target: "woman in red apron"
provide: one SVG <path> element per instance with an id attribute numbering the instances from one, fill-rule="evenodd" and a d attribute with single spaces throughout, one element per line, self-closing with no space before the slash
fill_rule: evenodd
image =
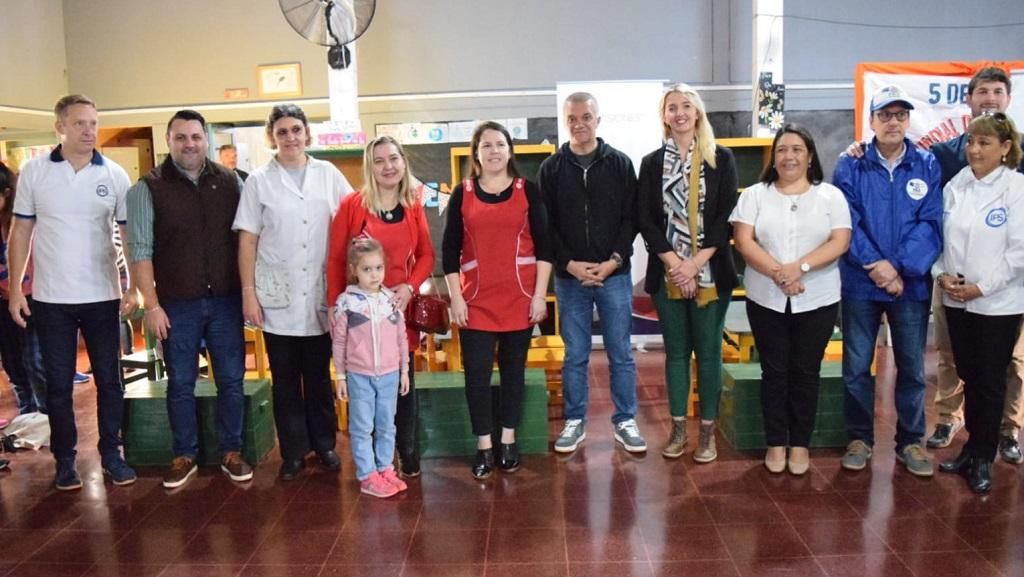
<path id="1" fill-rule="evenodd" d="M 491 379 L 496 347 L 500 375 L 499 404 L 500 444 L 499 467 L 506 472 L 516 471 L 520 465 L 515 433 L 521 417 L 525 386 L 525 363 L 534 325 L 546 317 L 546 295 L 552 264 L 552 257 L 546 235 L 546 215 L 538 187 L 521 177 L 515 162 L 512 140 L 506 128 L 496 122 L 483 122 L 475 129 L 471 142 L 471 178 L 456 186 L 447 209 L 448 217 L 442 245 L 443 266 L 451 297 L 451 321 L 460 327 L 462 361 L 465 371 L 466 395 L 474 434 L 478 437 L 477 452 L 471 472 L 478 480 L 489 477 L 494 467 L 492 398 Z"/>

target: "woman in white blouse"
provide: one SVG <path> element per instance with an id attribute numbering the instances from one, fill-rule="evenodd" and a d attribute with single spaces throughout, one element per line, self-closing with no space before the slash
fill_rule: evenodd
<path id="1" fill-rule="evenodd" d="M 965 423 L 969 438 L 958 457 L 940 465 L 940 471 L 964 475 L 972 492 L 985 494 L 991 490 L 991 465 L 996 455 L 1006 386 L 1006 375 L 1024 311 L 1024 175 L 1014 171 L 1021 159 L 1020 138 L 1012 120 L 1003 113 L 978 116 L 969 125 L 966 152 L 968 164 L 944 187 L 944 244 L 942 257 L 935 265 L 938 284 L 942 291 L 951 344 L 958 375 L 964 383 Z"/>
<path id="2" fill-rule="evenodd" d="M 840 296 L 840 277 L 836 261 L 848 248 L 851 232 L 851 218 L 842 191 L 823 181 L 823 173 L 812 137 L 804 127 L 788 123 L 776 134 L 772 147 L 772 164 L 766 167 L 759 183 L 744 190 L 730 219 L 733 224 L 736 247 L 746 260 L 747 313 L 759 353 L 762 370 L 761 398 L 767 446 L 765 465 L 774 474 L 788 468 L 793 475 L 805 474 L 809 466 L 808 448 L 816 416 L 821 360 L 835 324 Z"/>
<path id="3" fill-rule="evenodd" d="M 294 104 L 275 105 L 266 123 L 267 138 L 276 155 L 269 163 L 253 172 L 245 183 L 233 228 L 239 231 L 239 265 L 243 295 L 243 313 L 246 321 L 264 330 L 267 353 L 273 377 L 273 408 L 283 463 L 279 475 L 284 481 L 296 478 L 305 464 L 305 456 L 315 450 L 323 467 L 336 472 L 341 466 L 336 450 L 336 418 L 329 369 L 331 346 L 327 315 L 325 273 L 330 225 L 342 197 L 353 190 L 336 166 L 305 154 L 311 138 L 306 115 Z"/>

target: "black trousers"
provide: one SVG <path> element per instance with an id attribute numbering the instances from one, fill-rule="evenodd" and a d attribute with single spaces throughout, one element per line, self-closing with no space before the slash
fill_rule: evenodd
<path id="1" fill-rule="evenodd" d="M 286 336 L 264 333 L 267 353 L 273 380 L 272 388 L 275 420 L 281 456 L 286 462 L 304 458 L 311 450 L 321 453 L 336 448 L 337 419 L 335 409 L 334 395 L 330 379 L 331 339 L 329 334 L 310 336 Z"/>
<path id="2" fill-rule="evenodd" d="M 833 331 L 839 307 L 838 303 L 801 313 L 792 313 L 788 301 L 785 313 L 780 313 L 747 300 L 746 305 L 748 317 L 760 357 L 762 370 L 761 401 L 767 446 L 808 447 L 813 432 L 817 408 L 822 356 Z"/>
<path id="3" fill-rule="evenodd" d="M 462 360 L 465 372 L 466 394 L 473 432 L 477 436 L 491 435 L 494 430 L 494 418 L 492 412 L 492 401 L 491 380 L 496 347 L 500 375 L 499 410 L 500 427 L 514 429 L 520 424 L 525 393 L 525 365 L 533 327 L 519 331 L 494 332 L 466 329 L 460 329 Z"/>
<path id="4" fill-rule="evenodd" d="M 409 359 L 409 389 L 408 394 L 398 396 L 395 419 L 396 431 L 396 448 L 400 458 L 405 462 L 416 459 L 418 455 L 417 439 L 418 417 L 418 402 L 415 387 L 415 352 L 410 352 Z"/>
<path id="5" fill-rule="evenodd" d="M 1006 375 L 1020 327 L 1022 315 L 983 315 L 952 307 L 945 307 L 949 331 L 950 341 L 958 375 L 964 383 L 964 404 L 965 426 L 970 436 L 963 450 L 972 456 L 993 461 L 997 453 L 1006 389 Z"/>

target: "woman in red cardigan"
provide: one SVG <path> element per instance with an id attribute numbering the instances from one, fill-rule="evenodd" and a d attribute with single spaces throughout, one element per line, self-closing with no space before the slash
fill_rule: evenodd
<path id="1" fill-rule="evenodd" d="M 363 164 L 364 189 L 344 198 L 332 224 L 327 273 L 327 303 L 334 303 L 346 287 L 347 251 L 352 238 L 361 235 L 372 237 L 383 245 L 385 253 L 385 285 L 395 293 L 399 308 L 404 310 L 420 286 L 431 274 L 434 264 L 434 253 L 424 208 L 415 188 L 404 151 L 399 142 L 389 136 L 381 136 L 368 143 L 365 150 Z M 396 418 L 396 443 L 403 476 L 414 477 L 420 473 L 416 434 L 417 426 L 417 403 L 413 375 L 411 370 L 409 394 L 399 397 Z M 407 326 L 410 355 L 419 347 L 419 332 Z"/>

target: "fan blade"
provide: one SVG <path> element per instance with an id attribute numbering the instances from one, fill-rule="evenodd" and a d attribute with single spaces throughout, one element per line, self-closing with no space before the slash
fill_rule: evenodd
<path id="1" fill-rule="evenodd" d="M 290 14 L 295 11 L 306 7 L 310 5 L 319 3 L 321 0 L 306 0 L 291 7 L 287 8 L 282 7 L 282 11 L 286 17 L 286 19 L 290 19 Z M 314 5 L 313 10 L 317 9 Z"/>
<path id="2" fill-rule="evenodd" d="M 309 16 L 299 31 L 303 36 L 312 41 L 324 44 L 327 39 L 322 26 L 324 20 L 323 15 L 323 9 L 321 5 L 310 12 Z"/>

